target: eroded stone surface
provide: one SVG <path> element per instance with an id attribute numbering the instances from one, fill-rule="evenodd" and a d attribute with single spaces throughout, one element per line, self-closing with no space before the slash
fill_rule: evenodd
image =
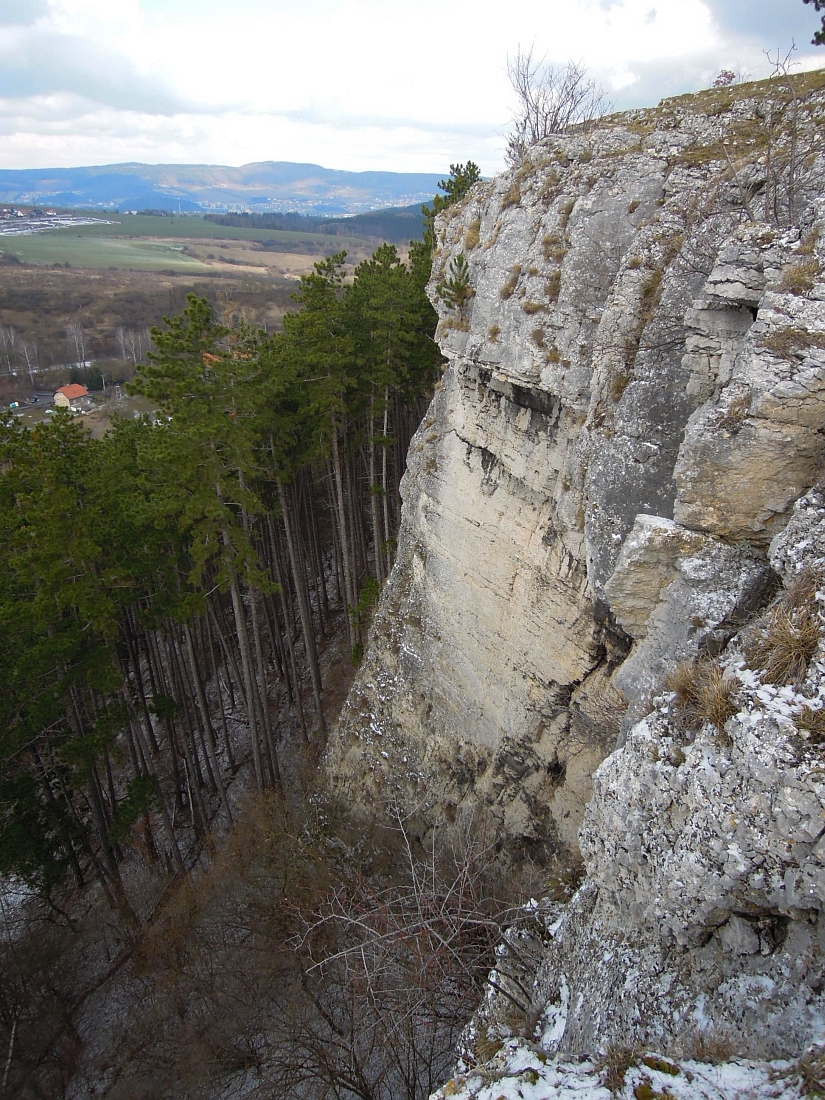
<path id="1" fill-rule="evenodd" d="M 660 517 L 639 516 L 624 543 L 616 567 L 604 590 L 617 621 L 637 641 L 631 654 L 613 678 L 613 684 L 630 702 L 626 721 L 637 719 L 649 710 L 651 696 L 677 663 L 719 653 L 740 623 L 748 620 L 770 591 L 772 572 L 765 557 L 746 547 L 737 547 Z"/>

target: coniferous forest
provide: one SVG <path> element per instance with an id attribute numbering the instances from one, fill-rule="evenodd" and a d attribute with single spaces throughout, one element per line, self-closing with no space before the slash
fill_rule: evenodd
<path id="1" fill-rule="evenodd" d="M 233 1095 L 240 1086 L 251 1095 L 425 1097 L 448 1066 L 460 1028 L 482 991 L 502 920 L 481 826 L 421 849 L 408 821 L 353 826 L 318 784 L 317 767 L 327 727 L 363 654 L 370 614 L 393 563 L 406 451 L 442 368 L 428 298 L 433 210 L 406 261 L 385 243 L 345 281 L 342 254 L 330 256 L 302 279 L 281 332 L 223 325 L 207 301 L 190 295 L 185 311 L 152 332 L 153 350 L 132 384 L 157 410 L 93 439 L 65 411 L 28 431 L 11 418 L 0 427 L 0 663 L 0 874 L 9 888 L 2 899 L 6 941 L 0 945 L 0 1095 L 43 1096 Z M 457 165 L 435 210 L 460 197 L 478 175 Z"/>
<path id="2" fill-rule="evenodd" d="M 227 785 L 238 766 L 227 719 L 243 716 L 255 789 L 283 788 L 272 696 L 281 691 L 295 715 L 289 733 L 308 741 L 325 731 L 319 653 L 340 617 L 356 663 L 363 644 L 363 621 L 392 562 L 404 454 L 439 368 L 430 306 L 423 292 L 426 267 L 401 264 L 393 246 L 382 246 L 343 288 L 340 254 L 320 263 L 295 294 L 299 306 L 276 335 L 218 325 L 207 301 L 191 297 L 185 312 L 154 333 L 154 352 L 132 386 L 158 406 L 156 416 L 121 422 L 103 440 L 93 440 L 64 413 L 30 432 L 10 422 L 2 428 L 3 666 L 3 774 L 2 871 L 39 879 L 46 890 L 69 870 L 80 886 L 90 874 L 128 912 L 119 869 L 126 838 L 139 816 L 146 821 L 145 841 L 171 869 L 184 870 L 192 842 L 203 843 L 217 813 L 232 821 Z"/>

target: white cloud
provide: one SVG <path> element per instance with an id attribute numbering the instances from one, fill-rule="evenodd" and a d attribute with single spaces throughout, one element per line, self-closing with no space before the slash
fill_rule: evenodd
<path id="1" fill-rule="evenodd" d="M 47 0 L 5 0 L 0 10 L 0 26 L 27 25 L 48 14 L 48 5 Z"/>
<path id="2" fill-rule="evenodd" d="M 706 85 L 722 67 L 748 69 L 755 77 L 768 71 L 763 50 L 797 41 L 807 59 L 818 56 L 807 43 L 818 24 L 814 13 L 799 0 L 573 0 L 525 0 L 505 13 L 493 0 L 302 0 L 235 0 L 230 9 L 223 0 L 0 0 L 0 167 L 35 167 L 134 160 L 240 163 L 268 159 L 315 161 L 332 167 L 441 171 L 452 161 L 473 157 L 486 173 L 499 168 L 510 104 L 505 58 L 531 42 L 552 61 L 583 60 L 608 87 L 617 106 L 638 105 Z"/>

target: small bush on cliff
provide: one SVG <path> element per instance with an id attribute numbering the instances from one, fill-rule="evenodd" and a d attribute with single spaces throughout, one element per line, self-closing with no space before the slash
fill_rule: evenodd
<path id="1" fill-rule="evenodd" d="M 443 302 L 451 309 L 457 309 L 460 313 L 476 293 L 470 283 L 469 267 L 463 253 L 460 253 L 451 260 L 448 277 L 437 285 L 436 289 Z"/>
<path id="2" fill-rule="evenodd" d="M 543 59 L 534 58 L 532 49 L 525 51 L 519 48 L 515 58 L 508 61 L 508 74 L 516 99 L 516 109 L 505 155 L 507 163 L 513 165 L 520 163 L 529 148 L 551 135 L 564 132 L 579 124 L 586 123 L 606 113 L 612 108 L 601 86 L 589 76 L 588 70 L 579 63 L 569 61 L 563 66 L 546 65 Z"/>
<path id="3" fill-rule="evenodd" d="M 438 188 L 446 194 L 435 196 L 431 206 L 423 205 L 422 210 L 424 217 L 424 229 L 423 240 L 418 248 L 429 258 L 435 247 L 435 220 L 437 215 L 466 196 L 475 183 L 481 179 L 480 170 L 474 162 L 469 161 L 464 164 L 450 164 L 450 176 L 446 179 L 439 181 Z"/>

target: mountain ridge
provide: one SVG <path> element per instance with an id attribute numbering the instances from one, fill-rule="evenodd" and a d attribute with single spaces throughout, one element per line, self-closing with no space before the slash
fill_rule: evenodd
<path id="1" fill-rule="evenodd" d="M 100 209 L 138 209 L 146 207 L 187 212 L 221 212 L 238 209 L 257 211 L 291 210 L 326 215 L 350 214 L 394 206 L 407 206 L 428 200 L 436 190 L 439 176 L 433 173 L 357 172 L 326 168 L 309 162 L 263 161 L 237 166 L 201 164 L 147 164 L 140 162 L 61 168 L 0 170 L 0 202 L 50 205 Z"/>

